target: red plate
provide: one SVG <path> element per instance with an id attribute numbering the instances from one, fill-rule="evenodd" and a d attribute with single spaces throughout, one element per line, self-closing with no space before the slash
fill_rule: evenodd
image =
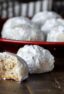
<path id="1" fill-rule="evenodd" d="M 46 46 L 47 45 L 51 46 L 56 45 L 57 46 L 62 45 L 63 47 L 64 43 L 64 42 L 49 42 L 37 41 L 22 41 L 12 40 L 0 38 L 0 43 L 7 43 L 21 45 L 19 44 L 23 45 L 27 44 L 38 45 L 42 45 Z M 4 23 L 7 19 L 1 19 L 0 17 L 0 32 L 2 28 L 2 27 Z"/>
<path id="2" fill-rule="evenodd" d="M 45 46 L 47 45 L 52 46 L 57 45 L 55 46 L 64 45 L 64 42 L 49 42 L 37 41 L 26 41 L 16 40 L 12 40 L 1 38 L 0 39 L 0 43 L 7 43 L 20 45 L 21 44 L 25 45 L 25 44 L 29 45 L 27 44 L 38 45 L 44 45 L 42 46 L 46 45 Z"/>

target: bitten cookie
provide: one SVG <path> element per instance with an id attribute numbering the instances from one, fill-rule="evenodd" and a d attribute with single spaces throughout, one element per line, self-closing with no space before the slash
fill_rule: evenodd
<path id="1" fill-rule="evenodd" d="M 3 80 L 8 79 L 12 79 L 16 81 L 21 81 L 27 78 L 28 78 L 28 68 L 26 63 L 23 59 L 19 57 L 14 54 L 6 52 L 2 53 L 0 53 L 0 79 L 5 79 Z"/>

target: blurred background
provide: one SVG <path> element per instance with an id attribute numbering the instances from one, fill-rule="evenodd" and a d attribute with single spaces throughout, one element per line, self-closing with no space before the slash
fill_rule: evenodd
<path id="1" fill-rule="evenodd" d="M 64 17 L 64 0 L 53 0 L 52 6 L 52 10 L 57 12 L 58 13 L 63 17 Z"/>
<path id="2" fill-rule="evenodd" d="M 48 10 L 55 11 L 61 15 L 62 15 L 63 18 L 64 16 L 64 0 L 0 0 L 0 18 L 7 18 L 15 16 L 26 16 L 31 17 L 36 13 L 40 11 L 47 11 Z"/>

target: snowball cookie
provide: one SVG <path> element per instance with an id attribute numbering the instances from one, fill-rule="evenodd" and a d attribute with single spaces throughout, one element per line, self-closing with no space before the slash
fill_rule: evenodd
<path id="1" fill-rule="evenodd" d="M 15 18 L 11 18 L 6 21 L 3 27 L 1 35 L 2 37 L 3 38 L 15 40 L 26 40 L 31 41 L 29 40 L 36 41 L 44 40 L 44 36 L 43 32 L 42 32 L 35 27 L 37 26 L 33 24 L 29 19 L 22 17 L 13 17 Z"/>
<path id="2" fill-rule="evenodd" d="M 41 31 L 43 32 L 47 35 L 50 31 L 51 30 L 55 27 L 59 25 L 60 23 L 56 20 L 58 19 L 52 18 L 54 19 L 50 19 L 45 22 L 43 26 L 42 24 Z"/>
<path id="3" fill-rule="evenodd" d="M 36 14 L 35 15 L 32 19 L 32 23 L 33 22 L 39 25 L 40 26 L 45 23 L 46 20 L 53 18 L 60 18 L 60 17 L 57 13 L 50 11 L 42 11 L 44 12 L 40 12 Z"/>
<path id="4" fill-rule="evenodd" d="M 62 25 L 63 27 L 64 25 L 64 20 L 61 18 L 55 19 L 57 18 L 53 18 L 48 20 L 42 25 L 41 30 L 43 32 L 47 35 L 54 27 Z"/>
<path id="5" fill-rule="evenodd" d="M 8 79 L 12 79 L 16 81 L 21 81 L 27 78 L 28 76 L 28 67 L 24 60 L 21 58 L 11 53 L 5 52 L 4 53 L 0 53 L 0 79 L 4 79 L 2 80 Z"/>
<path id="6" fill-rule="evenodd" d="M 39 46 L 35 45 L 25 45 L 24 47 L 19 49 L 17 53 L 17 55 L 24 59 L 26 62 L 28 66 L 30 74 L 31 73 L 41 73 L 48 72 L 52 70 L 53 70 L 54 66 L 54 58 L 52 54 L 47 50 Z"/>
<path id="7" fill-rule="evenodd" d="M 64 26 L 60 25 L 62 26 L 58 26 L 56 27 L 48 33 L 47 37 L 47 41 L 52 42 L 64 42 Z"/>

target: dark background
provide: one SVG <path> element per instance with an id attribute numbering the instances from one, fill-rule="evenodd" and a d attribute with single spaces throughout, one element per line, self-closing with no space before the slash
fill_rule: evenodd
<path id="1" fill-rule="evenodd" d="M 64 0 L 53 0 L 53 3 L 52 10 L 55 11 L 61 15 L 62 15 L 63 19 L 64 17 Z"/>

